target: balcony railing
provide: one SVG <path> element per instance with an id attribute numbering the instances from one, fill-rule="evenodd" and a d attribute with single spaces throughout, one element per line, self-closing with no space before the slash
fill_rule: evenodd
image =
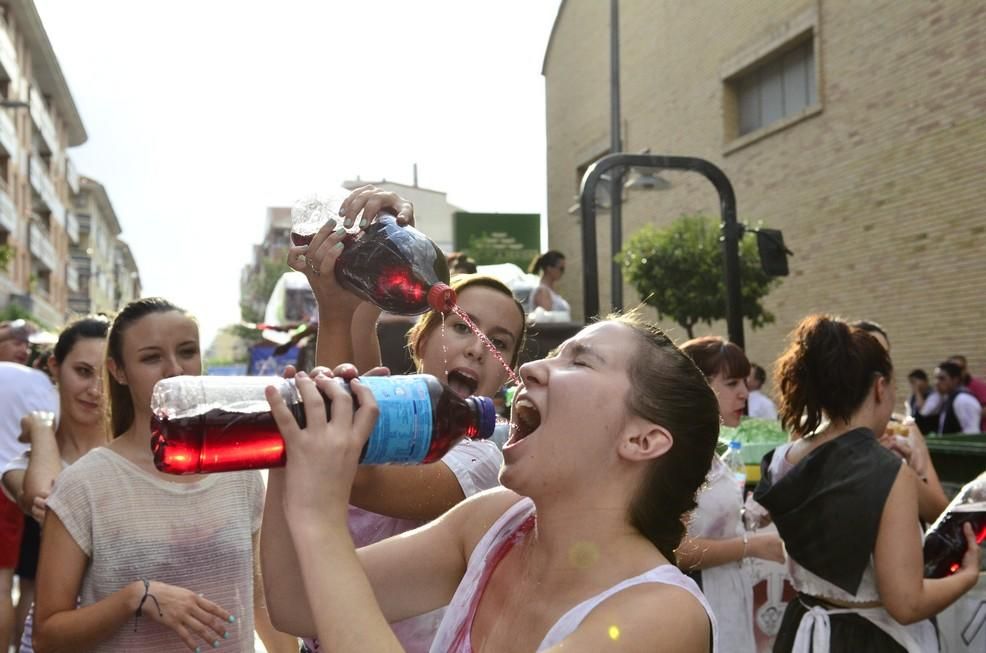
<path id="1" fill-rule="evenodd" d="M 66 232 L 69 238 L 71 245 L 77 245 L 80 239 L 79 224 L 74 213 L 70 211 L 67 211 L 65 224 Z"/>
<path id="2" fill-rule="evenodd" d="M 31 88 L 29 96 L 30 110 L 32 118 L 37 126 L 48 147 L 51 152 L 57 152 L 61 149 L 58 144 L 57 133 L 50 113 L 45 105 L 40 93 L 35 88 Z"/>
<path id="3" fill-rule="evenodd" d="M 48 168 L 38 156 L 32 154 L 30 161 L 29 179 L 32 187 L 47 207 L 56 221 L 61 225 L 65 226 L 65 208 L 59 199 L 52 181 L 48 172 Z"/>
<path id="4" fill-rule="evenodd" d="M 80 177 L 71 159 L 66 158 L 66 181 L 73 194 L 78 194 L 80 191 Z"/>
<path id="5" fill-rule="evenodd" d="M 19 149 L 16 128 L 7 111 L 0 110 L 0 144 L 9 156 L 12 161 L 17 159 Z"/>
<path id="6" fill-rule="evenodd" d="M 9 34 L 6 21 L 0 20 L 0 63 L 10 79 L 15 80 L 21 77 L 17 58 L 16 49 Z"/>
<path id="7" fill-rule="evenodd" d="M 48 234 L 38 223 L 33 222 L 30 227 L 30 252 L 35 257 L 49 270 L 55 270 L 57 265 L 57 260 L 55 250 Z"/>
<path id="8" fill-rule="evenodd" d="M 66 267 L 66 283 L 70 292 L 79 292 L 80 287 L 79 284 L 79 274 L 77 269 L 73 265 L 69 264 Z"/>
<path id="9" fill-rule="evenodd" d="M 16 233 L 17 221 L 16 209 L 9 195 L 4 191 L 0 191 L 0 225 L 9 233 Z"/>

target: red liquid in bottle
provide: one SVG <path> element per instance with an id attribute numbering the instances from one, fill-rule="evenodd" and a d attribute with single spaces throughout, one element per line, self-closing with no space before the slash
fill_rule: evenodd
<path id="1" fill-rule="evenodd" d="M 496 424 L 492 400 L 484 397 L 462 398 L 432 376 L 413 375 L 406 377 L 366 377 L 362 379 L 373 391 L 380 408 L 380 416 L 360 459 L 367 463 L 430 463 L 438 460 L 461 438 L 490 437 Z M 152 420 L 152 448 L 156 467 L 163 472 L 180 475 L 279 467 L 286 463 L 285 444 L 270 411 L 237 412 L 216 408 L 200 414 L 186 417 L 168 417 L 166 406 Z M 294 418 L 304 428 L 305 416 L 302 404 L 290 405 Z M 188 383 L 200 383 L 201 377 L 174 377 L 158 384 L 177 384 L 189 379 Z"/>
<path id="2" fill-rule="evenodd" d="M 924 539 L 924 577 L 929 578 L 941 578 L 958 570 L 967 547 L 965 536 L 963 532 L 963 523 L 971 523 L 977 542 L 981 543 L 986 537 L 986 503 L 971 503 L 957 506 L 947 511 L 929 530 Z"/>
<path id="3" fill-rule="evenodd" d="M 382 213 L 361 233 L 348 235 L 343 241 L 344 249 L 337 259 L 334 271 L 337 281 L 355 294 L 389 312 L 406 315 L 414 315 L 433 310 L 446 313 L 455 305 L 455 294 L 449 285 L 450 276 L 445 255 L 428 237 L 411 227 L 400 227 L 393 216 Z M 291 239 L 296 246 L 310 243 L 314 235 L 292 232 Z"/>

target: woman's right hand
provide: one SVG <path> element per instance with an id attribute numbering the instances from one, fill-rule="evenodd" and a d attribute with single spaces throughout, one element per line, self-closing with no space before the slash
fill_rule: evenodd
<path id="1" fill-rule="evenodd" d="M 336 374 L 323 372 L 313 378 L 300 371 L 293 377 L 305 411 L 306 427 L 302 429 L 275 388 L 268 388 L 267 398 L 277 425 L 285 440 L 287 455 L 285 494 L 285 512 L 295 517 L 288 520 L 289 527 L 304 526 L 328 512 L 335 513 L 341 526 L 345 528 L 350 493 L 361 451 L 376 423 L 378 408 L 372 392 L 355 378 L 356 368 L 350 365 L 335 368 Z M 333 380 L 333 376 L 349 377 L 351 394 Z M 330 403 L 331 419 L 327 420 L 324 396 Z"/>
<path id="2" fill-rule="evenodd" d="M 963 533 L 967 543 L 967 547 L 959 567 L 955 574 L 967 577 L 969 584 L 969 589 L 976 585 L 979 579 L 979 575 L 981 562 L 981 553 L 979 545 L 976 540 L 975 532 L 970 522 L 963 524 Z"/>
<path id="3" fill-rule="evenodd" d="M 227 626 L 235 622 L 235 617 L 219 606 L 206 598 L 187 589 L 156 581 L 151 581 L 147 591 L 148 595 L 141 606 L 141 614 L 175 631 L 190 650 L 195 651 L 216 648 L 228 637 Z M 141 581 L 138 588 L 138 603 L 144 595 L 144 587 Z M 200 642 L 205 642 L 207 646 L 203 648 Z"/>
<path id="4" fill-rule="evenodd" d="M 32 443 L 35 438 L 42 437 L 46 435 L 54 436 L 54 412 L 35 410 L 30 412 L 22 417 L 21 422 L 21 433 L 17 440 L 23 443 Z"/>
<path id="5" fill-rule="evenodd" d="M 747 557 L 753 557 L 761 559 L 773 561 L 779 563 L 785 563 L 786 557 L 783 542 L 779 535 L 775 532 L 763 532 L 759 533 L 753 533 L 748 535 L 747 551 Z"/>

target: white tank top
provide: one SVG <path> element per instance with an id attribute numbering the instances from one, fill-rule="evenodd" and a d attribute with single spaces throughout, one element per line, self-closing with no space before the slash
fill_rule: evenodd
<path id="1" fill-rule="evenodd" d="M 509 508 L 497 521 L 477 544 L 470 557 L 466 572 L 450 603 L 431 648 L 431 653 L 471 653 L 471 628 L 479 598 L 493 570 L 505 552 L 503 546 L 524 536 L 526 522 L 534 516 L 535 508 L 532 499 L 524 498 Z M 557 644 L 573 633 L 592 610 L 609 597 L 629 587 L 644 583 L 662 583 L 679 587 L 689 592 L 701 603 L 709 618 L 712 627 L 713 651 L 717 651 L 718 638 L 716 620 L 706 599 L 694 582 L 673 565 L 663 564 L 632 578 L 627 579 L 571 608 L 549 630 L 536 651 L 543 651 Z"/>

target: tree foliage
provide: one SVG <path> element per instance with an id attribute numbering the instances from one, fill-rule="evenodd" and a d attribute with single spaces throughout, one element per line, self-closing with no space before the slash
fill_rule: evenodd
<path id="1" fill-rule="evenodd" d="M 283 274 L 291 269 L 287 264 L 279 260 L 263 260 L 256 275 L 251 278 L 246 287 L 241 292 L 240 306 L 242 319 L 248 322 L 259 323 L 264 320 L 264 309 L 277 282 Z"/>
<path id="2" fill-rule="evenodd" d="M 700 322 L 707 324 L 726 318 L 724 266 L 718 219 L 712 216 L 684 215 L 663 230 L 647 225 L 632 235 L 615 260 L 622 265 L 625 278 L 631 283 L 646 303 L 656 308 L 660 318 L 670 317 L 685 330 L 689 338 L 693 337 L 693 327 Z M 743 238 L 740 243 L 742 314 L 754 329 L 774 321 L 774 316 L 762 305 L 762 300 L 780 280 L 768 276 L 762 271 L 754 238 Z"/>

